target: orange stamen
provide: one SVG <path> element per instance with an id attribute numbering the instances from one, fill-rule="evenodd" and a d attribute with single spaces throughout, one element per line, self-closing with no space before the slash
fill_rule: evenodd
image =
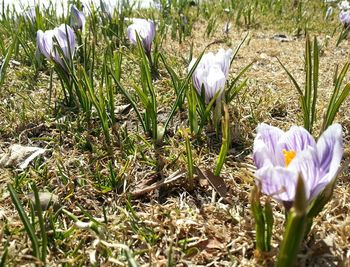
<path id="1" fill-rule="evenodd" d="M 285 159 L 285 164 L 287 167 L 296 155 L 296 152 L 292 150 L 290 151 L 286 151 L 288 150 L 283 149 L 283 151 L 282 151 L 284 155 Z"/>

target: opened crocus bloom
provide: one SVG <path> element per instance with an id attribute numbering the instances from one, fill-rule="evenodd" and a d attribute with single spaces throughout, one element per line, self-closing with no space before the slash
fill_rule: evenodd
<path id="1" fill-rule="evenodd" d="M 343 154 L 342 133 L 342 127 L 338 124 L 333 124 L 324 132 L 316 143 L 314 139 L 307 130 L 302 127 L 292 126 L 289 131 L 285 132 L 275 127 L 264 124 L 260 124 L 257 128 L 257 135 L 254 141 L 254 148 L 253 155 L 255 164 L 257 168 L 255 175 L 256 181 L 261 187 L 262 192 L 286 204 L 294 202 L 297 181 L 300 174 L 304 180 L 306 193 L 306 198 L 310 201 L 315 197 L 334 179 L 337 174 Z"/>
<path id="2" fill-rule="evenodd" d="M 127 29 L 127 33 L 129 41 L 133 44 L 137 44 L 136 32 L 138 34 L 142 42 L 144 48 L 147 53 L 150 53 L 151 49 L 152 42 L 155 36 L 155 26 L 153 21 L 144 19 L 133 19 L 133 24 L 129 25 Z"/>
<path id="3" fill-rule="evenodd" d="M 52 60 L 57 63 L 64 67 L 63 61 L 61 57 L 57 45 L 61 48 L 64 56 L 67 61 L 71 61 L 74 55 L 74 52 L 76 47 L 76 43 L 75 36 L 74 32 L 70 26 L 63 24 L 58 27 L 54 28 L 53 30 L 49 30 L 44 32 L 40 29 L 37 33 L 37 45 L 39 50 L 47 59 Z M 57 44 L 55 44 L 55 39 L 57 40 Z"/>
<path id="4" fill-rule="evenodd" d="M 78 29 L 83 30 L 85 23 L 85 16 L 82 11 L 78 10 L 76 6 L 74 5 L 72 5 L 71 8 L 71 13 L 70 22 L 71 26 L 75 29 Z"/>
<path id="5" fill-rule="evenodd" d="M 203 55 L 196 69 L 193 73 L 193 83 L 198 93 L 200 96 L 203 88 L 205 96 L 205 100 L 207 105 L 219 90 L 223 91 L 228 76 L 232 55 L 232 49 L 227 50 L 221 49 L 215 54 L 211 53 L 211 52 Z M 195 63 L 197 58 L 193 58 L 189 66 L 188 70 L 190 71 Z"/>

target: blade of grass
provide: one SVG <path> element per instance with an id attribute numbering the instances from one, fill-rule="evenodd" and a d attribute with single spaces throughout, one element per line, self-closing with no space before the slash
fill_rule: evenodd
<path id="1" fill-rule="evenodd" d="M 224 163 L 226 158 L 229 146 L 230 140 L 229 115 L 228 108 L 225 104 L 224 107 L 224 115 L 222 121 L 222 143 L 219 155 L 214 173 L 215 176 L 219 176 Z"/>
<path id="2" fill-rule="evenodd" d="M 175 103 L 174 103 L 171 111 L 168 116 L 166 121 L 164 124 L 164 129 L 167 129 L 167 127 L 170 121 L 174 115 L 179 105 L 179 103 L 188 88 L 188 84 L 193 74 L 193 73 L 198 65 L 205 51 L 205 49 L 198 58 L 189 72 L 186 77 L 180 88 L 179 93 L 177 96 Z"/>
<path id="3" fill-rule="evenodd" d="M 248 32 L 243 39 L 236 48 L 233 54 L 230 64 L 230 66 L 237 55 L 240 49 L 245 41 L 249 35 L 249 32 Z"/>
<path id="4" fill-rule="evenodd" d="M 121 84 L 118 80 L 113 72 L 109 69 L 109 72 L 115 82 L 122 93 L 128 100 L 132 107 L 136 113 L 137 117 L 138 117 L 144 131 L 145 132 L 147 132 L 147 129 L 146 124 L 140 111 L 139 110 L 135 101 L 127 91 Z"/>
<path id="5" fill-rule="evenodd" d="M 34 195 L 35 201 L 34 206 L 35 204 L 35 210 L 36 210 L 40 228 L 41 238 L 41 260 L 44 264 L 44 266 L 46 262 L 47 250 L 47 237 L 45 225 L 44 221 L 43 214 L 40 202 L 39 193 L 37 188 L 35 184 L 33 182 L 32 187 L 32 188 Z"/>
<path id="6" fill-rule="evenodd" d="M 17 39 L 16 37 L 15 39 L 12 43 L 8 48 L 6 52 L 6 54 L 3 60 L 0 70 L 0 87 L 4 82 L 4 78 L 5 80 L 6 73 L 11 57 L 13 53 L 13 51 L 16 45 Z"/>
<path id="7" fill-rule="evenodd" d="M 186 152 L 187 158 L 188 176 L 189 179 L 193 179 L 193 162 L 192 153 L 191 144 L 188 135 L 188 134 L 185 129 L 183 132 L 185 140 Z"/>
<path id="8" fill-rule="evenodd" d="M 40 259 L 39 244 L 38 240 L 35 234 L 35 230 L 30 222 L 28 217 L 26 213 L 23 208 L 22 204 L 18 198 L 17 194 L 12 186 L 9 183 L 8 188 L 9 192 L 12 200 L 19 215 L 27 233 L 32 243 L 33 256 L 37 258 L 38 259 Z"/>
<path id="9" fill-rule="evenodd" d="M 311 115 L 311 123 L 310 121 L 311 127 L 311 131 L 314 123 L 316 119 L 316 106 L 318 94 L 318 90 L 319 70 L 319 48 L 316 36 L 314 37 L 313 54 L 313 94 L 312 98 Z"/>
<path id="10" fill-rule="evenodd" d="M 306 74 L 305 81 L 304 96 L 305 100 L 307 115 L 309 116 L 304 116 L 304 128 L 308 130 L 311 134 L 312 128 L 312 127 L 310 119 L 312 115 L 310 112 L 312 92 L 312 66 L 311 45 L 309 36 L 307 35 L 306 39 L 305 54 L 305 76 Z"/>

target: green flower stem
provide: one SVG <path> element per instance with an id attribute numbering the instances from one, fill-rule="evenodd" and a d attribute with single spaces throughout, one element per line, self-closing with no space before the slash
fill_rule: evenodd
<path id="1" fill-rule="evenodd" d="M 280 249 L 279 253 L 275 267 L 281 267 L 294 266 L 301 243 L 303 241 L 305 229 L 308 221 L 307 216 L 307 202 L 305 194 L 305 188 L 303 179 L 299 176 L 297 184 L 296 195 L 293 207 L 288 214 L 287 225 L 286 229 Z"/>
<path id="2" fill-rule="evenodd" d="M 256 238 L 256 249 L 261 252 L 266 252 L 270 251 L 271 247 L 271 242 L 273 223 L 274 222 L 273 217 L 272 209 L 270 203 L 266 202 L 265 206 L 263 207 L 260 202 L 260 193 L 258 187 L 254 186 L 251 197 L 251 207 L 253 215 L 255 220 Z"/>

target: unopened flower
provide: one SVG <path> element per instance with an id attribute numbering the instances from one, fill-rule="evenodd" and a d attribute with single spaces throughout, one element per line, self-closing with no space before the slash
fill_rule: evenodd
<path id="1" fill-rule="evenodd" d="M 215 95 L 219 90 L 223 91 L 228 75 L 231 60 L 232 56 L 232 49 L 227 50 L 221 49 L 215 54 L 211 53 L 211 52 L 203 55 L 196 69 L 193 73 L 193 83 L 199 95 L 200 94 L 201 96 L 202 88 L 204 89 L 205 99 L 206 103 L 209 103 L 210 101 Z M 193 58 L 190 64 L 188 69 L 191 70 L 196 61 L 196 58 Z"/>
<path id="2" fill-rule="evenodd" d="M 341 22 L 344 26 L 344 28 L 347 28 L 350 24 L 350 10 L 344 11 L 346 10 L 342 10 L 339 14 L 339 18 Z"/>
<path id="3" fill-rule="evenodd" d="M 151 49 L 152 42 L 155 36 L 155 27 L 154 22 L 150 20 L 140 19 L 133 19 L 133 24 L 129 25 L 127 29 L 127 33 L 129 41 L 133 44 L 137 44 L 136 32 L 138 34 L 142 42 L 143 46 L 147 53 L 150 53 Z"/>
<path id="4" fill-rule="evenodd" d="M 48 30 L 44 32 L 40 29 L 37 33 L 37 45 L 39 50 L 47 59 L 52 60 L 57 63 L 64 67 L 64 64 L 58 49 L 57 44 L 61 48 L 64 58 L 68 61 L 72 60 L 75 51 L 76 45 L 75 34 L 71 27 L 65 24 L 63 24 L 57 27 L 52 30 Z M 56 45 L 54 39 L 58 40 Z"/>
<path id="5" fill-rule="evenodd" d="M 315 197 L 334 179 L 337 174 L 343 154 L 342 129 L 339 124 L 334 124 L 329 127 L 316 142 L 307 130 L 302 127 L 292 126 L 286 133 L 278 128 L 264 124 L 260 124 L 257 129 L 257 135 L 254 141 L 254 146 L 253 157 L 257 170 L 255 174 L 256 181 L 261 187 L 262 192 L 273 197 L 277 200 L 282 201 L 288 206 L 294 201 L 296 190 L 296 186 L 299 175 L 304 179 L 306 198 L 310 201 Z"/>
<path id="6" fill-rule="evenodd" d="M 75 5 L 71 5 L 71 10 L 70 23 L 73 28 L 83 30 L 85 23 L 85 16 L 82 11 L 79 11 Z"/>

